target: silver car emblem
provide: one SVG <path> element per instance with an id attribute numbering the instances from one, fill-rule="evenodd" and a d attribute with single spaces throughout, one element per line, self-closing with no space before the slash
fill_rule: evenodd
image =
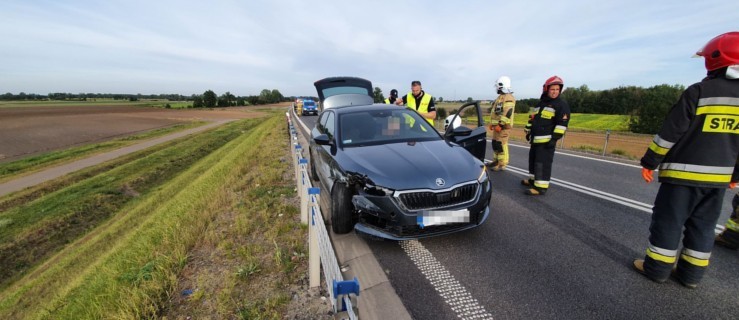
<path id="1" fill-rule="evenodd" d="M 445 180 L 441 178 L 437 178 L 435 181 L 436 185 L 439 186 L 444 186 L 445 184 Z"/>

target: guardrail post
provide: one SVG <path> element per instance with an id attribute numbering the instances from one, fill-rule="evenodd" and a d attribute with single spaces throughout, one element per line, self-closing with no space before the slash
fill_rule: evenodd
<path id="1" fill-rule="evenodd" d="M 309 160 L 302 158 L 299 161 L 299 175 L 298 173 L 299 187 L 300 199 L 301 223 L 306 224 L 308 223 L 308 192 L 307 194 L 309 181 L 307 181 L 306 173 L 305 169 Z"/>
<path id="2" fill-rule="evenodd" d="M 356 297 L 359 296 L 360 290 L 360 285 L 358 280 L 356 277 L 352 280 L 340 281 L 333 280 L 333 287 L 334 299 L 336 299 L 337 312 L 347 311 L 347 307 L 344 302 L 344 298 L 349 297 L 353 308 L 358 308 L 357 304 Z"/>
<path id="3" fill-rule="evenodd" d="M 602 156 L 605 156 L 608 144 L 610 134 L 610 130 L 606 130 L 605 142 L 604 147 L 602 152 Z"/>
<path id="4" fill-rule="evenodd" d="M 320 286 L 320 255 L 318 239 L 318 231 L 316 223 L 323 223 L 319 213 L 320 207 L 319 201 L 320 189 L 315 187 L 307 189 L 310 200 L 310 214 L 309 235 L 309 284 L 310 288 L 314 288 Z"/>

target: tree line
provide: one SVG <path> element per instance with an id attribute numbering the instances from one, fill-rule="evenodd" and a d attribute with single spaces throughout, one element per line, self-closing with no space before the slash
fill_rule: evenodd
<path id="1" fill-rule="evenodd" d="M 629 128 L 631 132 L 652 134 L 657 132 L 661 127 L 663 121 L 670 109 L 679 98 L 685 87 L 681 85 L 671 85 L 663 84 L 646 88 L 634 86 L 622 86 L 612 89 L 596 91 L 590 90 L 586 84 L 575 88 L 568 88 L 562 93 L 562 97 L 568 102 L 572 113 L 588 113 L 607 114 L 630 115 Z M 538 98 L 516 100 L 516 113 L 528 113 L 539 102 Z"/>
<path id="2" fill-rule="evenodd" d="M 219 96 L 213 90 L 206 90 L 202 95 L 193 95 L 192 98 L 194 108 L 207 108 L 220 107 L 239 106 L 267 104 L 289 101 L 293 98 L 286 98 L 276 89 L 271 90 L 267 89 L 263 89 L 259 95 L 241 96 L 235 96 L 229 92 L 227 92 Z"/>
<path id="3" fill-rule="evenodd" d="M 92 99 L 121 100 L 135 101 L 144 100 L 192 101 L 194 108 L 206 107 L 206 108 L 268 104 L 295 100 L 294 97 L 286 97 L 282 95 L 278 89 L 263 89 L 259 95 L 240 96 L 236 96 L 229 92 L 224 93 L 219 96 L 213 90 L 206 90 L 203 94 L 197 95 L 186 96 L 178 94 L 151 94 L 147 95 L 139 94 L 84 93 L 51 93 L 44 95 L 32 93 L 28 94 L 23 92 L 16 94 L 10 92 L 0 95 L 0 101 L 41 101 L 46 100 L 69 101 L 87 101 Z"/>

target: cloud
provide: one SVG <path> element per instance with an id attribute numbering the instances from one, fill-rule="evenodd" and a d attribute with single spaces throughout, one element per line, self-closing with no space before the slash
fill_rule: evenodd
<path id="1" fill-rule="evenodd" d="M 59 3 L 52 1 L 6 1 L 0 4 L 0 37 L 5 40 L 0 51 L 0 92 L 61 92 L 200 93 L 207 89 L 244 95 L 257 93 L 264 88 L 276 88 L 289 95 L 313 95 L 313 81 L 327 76 L 346 75 L 365 77 L 387 92 L 393 88 L 407 91 L 411 80 L 421 80 L 429 93 L 449 99 L 492 98 L 494 81 L 501 75 L 511 76 L 518 97 L 537 97 L 542 81 L 555 73 L 563 77 L 568 85 L 588 84 L 594 90 L 624 85 L 689 84 L 703 77 L 702 63 L 688 57 L 713 36 L 736 28 L 734 17 L 727 13 L 739 12 L 739 3 L 720 1 L 686 2 L 647 2 L 630 0 L 614 3 L 563 0 L 555 2 L 536 1 L 518 2 L 486 1 L 443 2 L 411 1 L 348 2 L 344 1 L 211 1 L 75 1 Z"/>

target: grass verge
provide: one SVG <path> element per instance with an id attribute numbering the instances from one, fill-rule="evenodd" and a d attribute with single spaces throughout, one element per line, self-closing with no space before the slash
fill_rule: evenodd
<path id="1" fill-rule="evenodd" d="M 169 147 L 159 150 L 105 172 L 80 181 L 59 190 L 42 196 L 34 200 L 0 213 L 0 222 L 3 226 L 0 230 L 0 288 L 3 288 L 67 244 L 79 238 L 120 211 L 130 202 L 134 202 L 188 168 L 193 164 L 242 134 L 254 126 L 260 120 L 252 120 L 228 124 L 201 134 L 181 139 Z"/>
<path id="2" fill-rule="evenodd" d="M 0 182 L 7 181 L 20 175 L 37 171 L 50 166 L 79 159 L 93 154 L 112 150 L 131 145 L 142 140 L 158 137 L 179 131 L 200 126 L 207 122 L 202 121 L 195 121 L 149 131 L 100 143 L 90 144 L 33 156 L 10 162 L 4 163 L 0 163 Z"/>
<path id="3" fill-rule="evenodd" d="M 295 207 L 281 202 L 283 196 L 291 196 L 292 186 L 273 184 L 284 171 L 284 164 L 276 161 L 269 148 L 276 138 L 286 143 L 281 117 L 275 116 L 248 133 L 240 136 L 210 154 L 142 199 L 130 203 L 115 216 L 82 238 L 72 243 L 30 274 L 0 293 L 0 318 L 75 319 L 110 318 L 156 318 L 175 294 L 180 272 L 187 264 L 191 249 L 200 242 L 215 244 L 225 254 L 240 257 L 230 275 L 221 274 L 228 290 L 218 293 L 221 303 L 217 304 L 224 314 L 233 314 L 242 318 L 276 318 L 289 299 L 281 290 L 285 281 L 293 281 L 299 272 L 297 266 L 304 252 L 304 230 L 297 226 Z M 231 213 L 237 220 L 230 235 L 242 237 L 238 242 L 212 232 L 211 222 Z M 243 292 L 258 292 L 259 296 L 241 300 L 238 286 L 245 283 L 254 288 Z M 245 247 L 235 245 L 255 239 L 257 245 Z M 254 279 L 268 278 L 263 283 Z M 283 209 L 286 217 L 278 216 Z"/>

